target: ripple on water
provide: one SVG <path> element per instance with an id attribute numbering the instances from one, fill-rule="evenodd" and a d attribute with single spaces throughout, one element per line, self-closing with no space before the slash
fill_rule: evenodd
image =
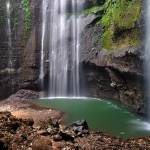
<path id="1" fill-rule="evenodd" d="M 150 131 L 150 123 L 142 120 L 140 119 L 136 119 L 129 122 L 132 124 L 133 124 L 133 127 L 134 125 L 137 129 L 141 130 L 145 130 Z"/>

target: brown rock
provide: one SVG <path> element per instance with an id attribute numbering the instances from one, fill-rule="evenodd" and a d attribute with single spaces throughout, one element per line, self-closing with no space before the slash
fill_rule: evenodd
<path id="1" fill-rule="evenodd" d="M 54 135 L 53 140 L 55 141 L 59 141 L 63 140 L 61 136 L 58 134 L 56 135 Z"/>
<path id="2" fill-rule="evenodd" d="M 7 139 L 1 138 L 0 141 L 0 149 L 3 150 L 7 150 L 8 148 L 8 144 L 6 140 Z"/>
<path id="3" fill-rule="evenodd" d="M 33 142 L 32 149 L 33 150 L 52 150 L 52 143 L 50 139 L 48 138 L 50 137 L 46 137 L 42 136 L 41 137 L 37 139 Z"/>
<path id="4" fill-rule="evenodd" d="M 42 135 L 44 136 L 49 135 L 48 131 L 44 130 L 41 130 L 37 131 L 37 134 Z"/>
<path id="5" fill-rule="evenodd" d="M 35 121 L 31 118 L 27 118 L 29 119 L 24 119 L 23 121 L 26 125 L 31 126 L 33 126 L 34 122 Z"/>

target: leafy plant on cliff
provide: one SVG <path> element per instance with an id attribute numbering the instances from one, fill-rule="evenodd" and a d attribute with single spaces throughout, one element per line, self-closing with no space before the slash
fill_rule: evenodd
<path id="1" fill-rule="evenodd" d="M 127 43 L 123 43 L 124 47 L 129 46 L 133 46 L 137 45 L 138 41 L 139 32 L 137 32 L 137 28 L 135 31 L 136 26 L 135 25 L 140 15 L 141 7 L 140 0 L 106 0 L 102 3 L 104 4 L 94 6 L 89 8 L 85 10 L 85 13 L 88 14 L 93 13 L 97 15 L 97 21 L 96 19 L 97 24 L 102 24 L 104 30 L 101 38 L 103 45 L 104 48 L 109 49 L 113 49 L 117 48 L 118 44 L 118 38 L 117 36 L 121 36 L 120 37 L 121 38 L 125 38 L 121 40 L 126 42 Z M 134 36 L 130 36 L 135 39 L 129 39 L 129 37 L 128 36 L 132 34 L 132 31 Z M 129 33 L 129 35 L 126 35 L 125 32 Z M 121 44 L 120 40 L 119 38 L 119 43 Z M 121 47 L 123 46 L 121 45 L 120 45 Z M 122 36 L 119 35 L 124 35 Z M 131 41 L 133 42 L 128 42 Z"/>
<path id="2" fill-rule="evenodd" d="M 21 2 L 23 10 L 24 20 L 24 28 L 26 33 L 28 33 L 30 30 L 31 18 L 31 14 L 29 0 L 22 0 Z"/>

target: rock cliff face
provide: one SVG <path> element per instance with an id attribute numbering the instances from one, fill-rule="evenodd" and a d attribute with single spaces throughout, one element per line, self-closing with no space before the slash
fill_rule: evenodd
<path id="1" fill-rule="evenodd" d="M 31 34 L 29 35 L 25 38 L 24 24 L 23 17 L 23 12 L 21 2 L 20 0 L 13 1 L 10 0 L 11 9 L 10 10 L 11 18 L 10 22 L 11 26 L 11 34 L 12 46 L 10 47 L 9 48 L 8 37 L 9 39 L 7 22 L 8 20 L 6 8 L 6 2 L 5 0 L 1 0 L 0 3 L 1 3 L 0 8 L 0 62 L 1 60 L 0 67 L 0 99 L 4 99 L 5 98 L 11 94 L 22 88 L 33 88 L 33 84 L 36 79 L 37 81 L 38 75 L 38 59 L 39 55 L 38 44 L 38 27 L 40 23 L 39 17 L 39 13 L 40 1 L 31 0 L 30 3 L 30 9 L 32 14 L 31 29 Z M 11 58 L 12 64 L 10 68 L 10 63 L 9 58 Z M 10 52 L 11 50 L 11 54 L 10 56 Z"/>
<path id="2" fill-rule="evenodd" d="M 133 46 L 122 49 L 116 49 L 112 51 L 110 50 L 103 49 L 100 38 L 103 30 L 100 25 L 96 25 L 92 23 L 87 26 L 84 30 L 81 35 L 81 44 L 80 55 L 83 72 L 83 79 L 85 79 L 87 95 L 90 96 L 107 98 L 119 100 L 119 101 L 133 109 L 136 112 L 140 113 L 144 113 L 144 81 L 143 66 L 144 40 L 143 42 L 144 37 L 142 37 L 144 32 L 144 12 L 143 10 L 136 26 L 141 30 L 141 42 L 137 46 Z"/>
<path id="3" fill-rule="evenodd" d="M 87 89 L 86 90 L 88 94 L 87 95 L 89 96 L 100 97 L 119 100 L 120 101 L 124 104 L 130 107 L 135 111 L 140 113 L 144 113 L 144 92 L 143 71 L 143 61 L 138 54 L 136 54 L 131 52 L 125 51 L 123 55 L 108 54 L 103 52 L 95 52 L 93 58 L 84 60 L 82 63 L 83 65 L 83 72 L 86 85 Z"/>

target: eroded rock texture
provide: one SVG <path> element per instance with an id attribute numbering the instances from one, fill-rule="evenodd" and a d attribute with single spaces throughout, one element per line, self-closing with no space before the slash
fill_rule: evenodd
<path id="1" fill-rule="evenodd" d="M 119 100 L 124 104 L 131 107 L 135 112 L 143 113 L 144 107 L 144 98 L 143 65 L 143 57 L 144 47 L 141 43 L 136 47 L 130 47 L 123 49 L 117 49 L 112 51 L 110 50 L 105 50 L 101 47 L 100 36 L 102 32 L 101 26 L 96 26 L 91 24 L 86 27 L 81 36 L 81 47 L 80 54 L 82 67 L 85 81 L 87 89 L 87 96 L 101 97 Z"/>
<path id="2" fill-rule="evenodd" d="M 11 34 L 9 35 L 8 32 L 8 22 L 7 5 L 7 1 L 3 0 L 1 0 L 0 3 L 1 3 L 0 8 L 0 63 L 0 95 L 0 99 L 3 99 L 15 92 L 19 89 L 24 88 L 35 88 L 34 85 L 34 81 L 37 80 L 38 76 L 38 69 L 39 65 L 38 61 L 39 53 L 38 42 L 39 44 L 38 33 L 39 33 L 38 28 L 40 25 L 39 21 L 40 23 L 39 17 L 40 19 L 40 13 L 39 8 L 40 6 L 39 1 L 33 1 L 35 0 L 30 1 L 31 21 L 31 29 L 29 34 L 26 34 L 24 29 L 23 12 L 22 8 L 21 1 L 17 0 L 16 1 L 10 0 L 10 16 Z M 11 46 L 10 48 L 9 37 L 10 35 L 11 39 Z"/>

